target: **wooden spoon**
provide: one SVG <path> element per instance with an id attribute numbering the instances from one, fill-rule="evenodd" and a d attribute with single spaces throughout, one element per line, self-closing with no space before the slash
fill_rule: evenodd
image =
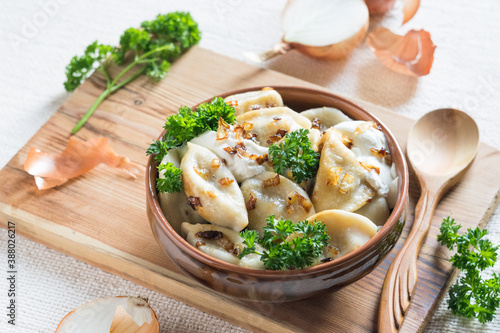
<path id="1" fill-rule="evenodd" d="M 463 176 L 472 163 L 476 155 L 479 142 L 479 135 L 477 126 L 473 119 L 463 112 L 455 109 L 439 109 L 425 115 L 415 123 L 410 131 L 407 144 L 407 155 L 410 163 L 419 181 L 421 189 L 421 196 L 416 206 L 413 225 L 405 243 L 389 267 L 383 286 L 379 310 L 378 333 L 397 332 L 401 326 L 415 291 L 417 279 L 417 262 L 418 254 L 430 228 L 432 218 L 436 207 L 443 194 L 458 182 Z"/>

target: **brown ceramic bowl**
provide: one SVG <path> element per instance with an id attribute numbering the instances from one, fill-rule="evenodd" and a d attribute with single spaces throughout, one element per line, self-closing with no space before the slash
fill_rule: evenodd
<path id="1" fill-rule="evenodd" d="M 184 273 L 205 285 L 228 296 L 255 301 L 281 302 L 301 299 L 320 294 L 356 281 L 372 271 L 384 258 L 396 243 L 402 231 L 406 219 L 409 179 L 407 165 L 401 148 L 392 134 L 376 117 L 354 103 L 328 92 L 306 88 L 281 86 L 273 88 L 281 94 L 286 105 L 299 112 L 310 108 L 326 106 L 338 108 L 353 119 L 372 121 L 380 125 L 387 139 L 399 180 L 399 192 L 396 204 L 388 220 L 375 236 L 358 249 L 338 259 L 306 269 L 283 271 L 260 270 L 236 266 L 211 257 L 192 246 L 174 231 L 162 212 L 156 188 L 157 164 L 151 156 L 148 161 L 146 173 L 147 203 L 147 211 L 152 230 L 158 242 L 172 260 Z M 220 94 L 223 97 L 247 91 L 260 90 L 261 86 Z"/>

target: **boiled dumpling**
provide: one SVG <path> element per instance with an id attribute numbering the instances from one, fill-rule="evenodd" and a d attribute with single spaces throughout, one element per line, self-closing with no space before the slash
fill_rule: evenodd
<path id="1" fill-rule="evenodd" d="M 301 112 L 301 115 L 309 119 L 312 123 L 312 127 L 321 131 L 321 133 L 325 132 L 327 129 L 339 123 L 344 122 L 350 121 L 352 120 L 341 111 L 335 108 L 329 107 L 323 107 L 321 108 L 317 108 L 311 109 Z"/>
<path id="2" fill-rule="evenodd" d="M 253 125 L 252 131 L 257 134 L 257 139 L 262 146 L 268 147 L 282 139 L 286 134 L 302 128 L 309 129 L 311 128 L 311 122 L 306 118 L 287 107 L 275 107 L 277 108 L 264 109 L 247 112 L 241 115 L 236 118 L 238 123 L 242 124 L 245 122 Z"/>
<path id="3" fill-rule="evenodd" d="M 310 131 L 309 132 L 308 137 L 311 144 L 311 148 L 315 151 L 318 152 L 319 150 L 319 145 L 321 141 L 322 134 L 318 129 L 312 128 L 308 130 Z"/>
<path id="4" fill-rule="evenodd" d="M 339 124 L 333 127 L 345 137 L 349 139 L 351 146 L 351 150 L 356 156 L 365 169 L 367 182 L 375 189 L 380 196 L 386 197 L 389 192 L 389 187 L 393 179 L 391 175 L 391 168 L 392 162 L 390 153 L 388 149 L 388 144 L 384 134 L 373 122 L 367 121 L 352 121 Z"/>
<path id="5" fill-rule="evenodd" d="M 356 156 L 344 143 L 342 135 L 332 127 L 324 133 L 321 141 L 323 145 L 318 171 L 312 196 L 312 201 L 316 210 L 321 211 L 331 209 L 339 209 L 347 211 L 354 211 L 360 208 L 375 195 L 375 191 L 370 187 L 365 178 L 365 170 L 359 162 Z"/>
<path id="6" fill-rule="evenodd" d="M 258 231 L 262 237 L 262 228 L 267 224 L 266 220 L 270 215 L 274 215 L 277 219 L 281 218 L 291 220 L 295 222 L 301 221 L 314 214 L 315 210 L 309 197 L 305 191 L 297 184 L 287 178 L 272 172 L 264 172 L 256 176 L 248 179 L 243 182 L 241 186 L 241 190 L 244 196 L 248 213 L 249 223 L 247 228 Z"/>
<path id="7" fill-rule="evenodd" d="M 318 213 L 308 218 L 310 222 L 315 220 L 324 224 L 330 237 L 329 245 L 324 252 L 324 258 L 330 258 L 334 259 L 339 258 L 355 250 L 364 244 L 374 236 L 377 232 L 377 226 L 367 218 L 361 215 L 355 213 L 338 210 L 327 210 Z"/>
<path id="8" fill-rule="evenodd" d="M 398 187 L 399 183 L 396 171 L 396 168 L 394 162 L 391 168 L 391 176 L 393 179 L 390 185 L 389 186 L 389 193 L 386 198 L 388 204 L 391 209 L 395 206 L 397 200 L 398 194 Z"/>
<path id="9" fill-rule="evenodd" d="M 180 227 L 182 222 L 187 221 L 191 223 L 206 223 L 193 208 L 189 206 L 185 192 L 181 191 L 182 192 L 170 193 L 167 192 L 159 193 L 160 204 L 164 215 L 167 220 L 176 232 L 180 233 Z M 166 154 L 160 164 L 165 164 L 169 162 L 173 163 L 173 166 L 180 167 L 180 157 L 179 155 L 183 153 L 183 150 L 179 148 L 174 148 L 169 150 L 168 154 Z M 164 171 L 160 171 L 159 178 L 164 178 Z"/>
<path id="10" fill-rule="evenodd" d="M 244 267 L 260 269 L 264 269 L 263 263 L 260 259 L 260 255 L 256 254 L 250 254 L 245 256 L 241 259 L 238 258 L 238 255 L 245 246 L 242 239 L 236 231 L 226 228 L 209 224 L 198 224 L 194 225 L 186 222 L 181 225 L 181 235 L 192 245 L 208 255 L 226 262 Z M 262 253 L 262 247 L 256 243 L 256 250 Z"/>
<path id="11" fill-rule="evenodd" d="M 182 177 L 184 189 L 190 204 L 198 213 L 205 220 L 217 225 L 227 227 L 237 231 L 244 229 L 248 223 L 248 217 L 243 196 L 236 180 L 228 168 L 224 164 L 217 155 L 205 148 L 192 143 L 188 143 L 188 149 L 181 162 Z"/>
<path id="12" fill-rule="evenodd" d="M 234 176 L 239 183 L 248 178 L 258 174 L 264 171 L 273 169 L 268 159 L 268 148 L 260 146 L 252 140 L 243 138 L 240 132 L 244 131 L 242 125 L 228 126 L 226 132 L 218 137 L 218 132 L 212 131 L 208 131 L 193 139 L 191 142 L 204 147 L 212 151 L 223 160 Z"/>
<path id="13" fill-rule="evenodd" d="M 378 226 L 384 225 L 390 215 L 390 210 L 386 200 L 384 197 L 376 196 L 369 202 L 359 209 L 354 212 L 361 215 L 362 215 L 370 219 L 374 223 Z"/>
<path id="14" fill-rule="evenodd" d="M 278 92 L 273 89 L 264 89 L 266 90 L 254 91 L 248 92 L 229 96 L 224 99 L 225 102 L 232 105 L 235 108 L 237 116 L 246 112 L 260 109 L 276 107 L 283 106 L 283 101 L 281 96 Z"/>

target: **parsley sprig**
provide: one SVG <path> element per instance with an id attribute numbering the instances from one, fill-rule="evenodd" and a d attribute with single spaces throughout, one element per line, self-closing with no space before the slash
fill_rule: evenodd
<path id="1" fill-rule="evenodd" d="M 228 123 L 233 123 L 236 121 L 235 114 L 235 109 L 230 105 L 224 102 L 224 98 L 216 97 L 211 102 L 205 103 L 201 103 L 194 111 L 185 106 L 180 107 L 177 114 L 172 115 L 167 118 L 164 127 L 166 131 L 164 136 L 158 140 L 154 140 L 150 146 L 146 151 L 147 156 L 153 154 L 156 161 L 161 162 L 164 156 L 168 154 L 168 150 L 179 146 L 208 130 L 217 130 L 218 126 L 219 118 L 223 118 Z M 161 193 L 166 192 L 173 193 L 182 191 L 182 181 L 181 170 L 170 163 L 158 164 L 158 173 L 164 171 L 164 178 L 157 178 L 157 188 Z"/>
<path id="2" fill-rule="evenodd" d="M 288 170 L 291 170 L 294 180 L 298 183 L 308 179 L 313 178 L 317 170 L 319 162 L 319 154 L 311 148 L 311 144 L 307 135 L 310 131 L 306 129 L 299 129 L 299 130 L 292 132 L 286 134 L 284 142 L 282 142 L 278 145 L 274 144 L 269 147 L 269 155 L 273 163 L 275 172 L 287 177 Z"/>
<path id="3" fill-rule="evenodd" d="M 146 152 L 147 155 L 154 154 L 157 161 L 161 161 L 167 153 L 169 149 L 179 146 L 208 130 L 216 131 L 218 127 L 218 122 L 219 118 L 223 118 L 227 123 L 231 124 L 235 122 L 235 108 L 224 102 L 224 98 L 216 97 L 210 102 L 200 104 L 195 110 L 191 110 L 189 107 L 183 106 L 179 108 L 178 113 L 167 118 L 164 127 L 166 131 L 164 137 L 158 140 L 154 140 Z"/>
<path id="4" fill-rule="evenodd" d="M 487 268 L 495 265 L 497 259 L 499 246 L 494 244 L 486 238 L 487 231 L 478 228 L 472 229 L 468 228 L 465 234 L 458 234 L 458 230 L 462 227 L 456 224 L 454 219 L 448 217 L 443 219 L 437 239 L 450 250 L 456 249 L 456 253 L 452 256 L 450 260 L 454 266 L 464 271 L 465 275 L 449 289 L 449 296 L 448 307 L 455 314 L 471 318 L 475 317 L 482 323 L 493 320 L 496 311 L 500 304 L 500 275 L 495 273 L 491 279 L 483 279 L 479 273 Z"/>
<path id="5" fill-rule="evenodd" d="M 266 268 L 272 270 L 302 269 L 311 265 L 314 259 L 320 256 L 323 250 L 323 247 L 327 246 L 329 237 L 326 231 L 326 226 L 320 222 L 315 221 L 311 223 L 307 221 L 301 221 L 295 224 L 290 220 L 275 220 L 275 216 L 271 215 L 266 219 L 267 224 L 263 229 L 263 235 L 260 239 L 256 230 L 243 230 L 240 234 L 246 247 L 238 255 L 240 259 L 249 254 L 255 253 L 261 255 L 261 260 Z M 261 253 L 255 249 L 257 244 L 260 244 L 265 250 Z"/>
<path id="6" fill-rule="evenodd" d="M 165 164 L 161 164 L 157 167 L 159 172 L 164 172 L 164 178 L 157 178 L 157 189 L 162 193 L 167 192 L 172 193 L 179 192 L 183 189 L 182 180 L 182 170 L 174 165 L 172 162 L 168 162 Z"/>
<path id="7" fill-rule="evenodd" d="M 171 63 L 192 46 L 198 43 L 201 37 L 197 24 L 188 12 L 174 12 L 164 15 L 158 15 L 155 20 L 142 22 L 141 28 L 130 28 L 125 31 L 120 38 L 120 44 L 116 47 L 110 45 L 100 44 L 96 41 L 89 45 L 82 56 L 74 56 L 66 68 L 67 81 L 63 84 L 67 91 L 73 91 L 89 77 L 96 70 L 102 72 L 106 79 L 106 88 L 72 130 L 73 135 L 83 126 L 104 99 L 143 74 L 158 81 L 164 78 L 169 70 Z M 108 69 L 112 62 L 127 66 L 113 79 Z M 129 54 L 134 57 L 129 62 L 127 58 Z M 133 73 L 124 77 L 133 69 Z"/>

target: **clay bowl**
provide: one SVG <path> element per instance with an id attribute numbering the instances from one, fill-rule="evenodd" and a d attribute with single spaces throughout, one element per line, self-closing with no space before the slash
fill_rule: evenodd
<path id="1" fill-rule="evenodd" d="M 282 86 L 273 88 L 281 94 L 286 105 L 298 112 L 315 107 L 328 106 L 338 108 L 353 119 L 372 121 L 380 125 L 388 141 L 391 154 L 397 170 L 399 192 L 397 202 L 388 220 L 375 236 L 358 249 L 341 258 L 306 269 L 283 271 L 258 270 L 236 266 L 211 257 L 192 246 L 174 231 L 162 212 L 156 188 L 157 164 L 151 156 L 148 161 L 146 173 L 147 203 L 147 211 L 152 230 L 158 242 L 172 260 L 184 273 L 210 288 L 228 296 L 254 301 L 282 302 L 301 299 L 321 294 L 356 281 L 372 271 L 384 258 L 395 245 L 403 229 L 407 213 L 409 180 L 407 165 L 401 148 L 392 134 L 377 118 L 356 104 L 331 93 L 307 88 Z M 218 96 L 224 97 L 247 91 L 259 90 L 263 87 L 254 87 L 225 93 Z M 214 97 L 210 96 L 206 103 Z"/>

